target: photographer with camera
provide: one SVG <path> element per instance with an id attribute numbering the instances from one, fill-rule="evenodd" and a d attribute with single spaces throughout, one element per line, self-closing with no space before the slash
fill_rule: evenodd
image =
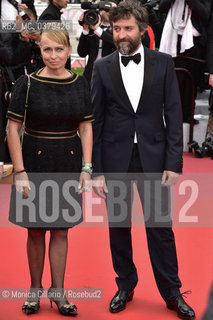
<path id="1" fill-rule="evenodd" d="M 0 10 L 1 26 L 6 25 L 4 32 L 0 32 L 0 123 L 0 179 L 3 171 L 3 164 L 6 160 L 4 141 L 6 122 L 6 114 L 9 100 L 12 83 L 22 74 L 24 74 L 26 65 L 29 65 L 32 54 L 32 44 L 28 42 L 30 41 L 28 35 L 28 41 L 25 34 L 25 37 L 23 33 L 19 33 L 7 31 L 7 26 L 16 26 L 16 21 L 23 21 L 22 17 L 28 17 L 31 21 L 32 17 L 36 20 L 36 12 L 33 0 L 0 0 Z M 27 15 L 31 15 L 31 18 Z"/>
<path id="2" fill-rule="evenodd" d="M 24 17 L 16 16 L 16 21 L 10 23 L 14 28 L 13 32 L 7 32 L 7 29 L 0 33 L 0 111 L 1 115 L 0 142 L 1 153 L 0 156 L 0 166 L 3 160 L 9 161 L 8 154 L 4 155 L 3 148 L 4 150 L 4 142 L 2 142 L 4 139 L 6 124 L 7 123 L 6 116 L 8 106 L 10 99 L 10 94 L 12 86 L 16 79 L 27 72 L 30 73 L 32 72 L 34 67 L 31 62 L 36 47 L 34 39 L 38 33 L 32 33 L 26 29 L 31 22 L 36 21 L 36 17 L 33 11 L 28 8 L 24 9 Z M 23 28 L 18 32 L 14 32 L 17 24 L 18 28 L 20 24 Z M 5 27 L 9 29 L 9 24 Z M 27 18 L 24 22 L 23 17 Z M 1 21 L 2 25 L 5 20 L 4 20 Z M 2 171 L 0 167 L 0 173 Z"/>
<path id="3" fill-rule="evenodd" d="M 32 53 L 32 49 L 34 45 L 35 41 L 39 39 L 39 32 L 32 31 L 28 32 L 27 29 L 26 23 L 30 23 L 32 21 L 36 21 L 37 17 L 36 11 L 34 5 L 34 0 L 23 0 L 22 2 L 19 0 L 0 0 L 1 27 L 3 31 L 0 35 L 0 63 L 2 71 L 5 74 L 9 68 L 11 72 L 9 76 L 11 82 L 15 80 L 21 75 L 25 73 L 25 67 L 30 64 Z"/>
<path id="4" fill-rule="evenodd" d="M 35 51 L 37 47 L 35 42 L 40 40 L 40 33 L 37 27 L 36 16 L 32 10 L 28 8 L 23 10 L 23 15 L 17 15 L 15 21 L 10 21 L 10 24 L 4 25 L 4 31 L 0 35 L 0 48 L 1 68 L 5 69 L 7 74 L 8 67 L 12 74 L 12 79 L 10 79 L 12 82 L 27 71 L 29 73 L 33 71 L 33 66 L 31 62 Z M 2 21 L 3 26 L 4 21 Z"/>
<path id="5" fill-rule="evenodd" d="M 83 29 L 80 37 L 78 46 L 77 51 L 80 57 L 86 57 L 88 54 L 88 61 L 85 68 L 84 75 L 90 84 L 93 69 L 93 65 L 96 60 L 101 58 L 115 51 L 116 49 L 113 41 L 113 37 L 109 22 L 109 12 L 110 8 L 116 6 L 116 2 L 112 1 L 101 1 L 98 3 L 94 3 L 86 2 L 81 4 L 82 9 L 90 9 L 81 14 L 79 19 L 79 23 Z"/>
<path id="6" fill-rule="evenodd" d="M 14 22 L 10 21 L 11 29 L 7 31 L 9 24 L 5 27 L 4 32 L 0 33 L 0 65 L 3 73 L 8 73 L 9 68 L 12 79 L 10 79 L 12 82 L 18 78 L 22 74 L 26 73 L 26 67 L 28 72 L 32 72 L 31 60 L 33 52 L 35 45 L 35 41 L 40 38 L 40 34 L 36 27 L 36 16 L 34 12 L 30 9 L 26 8 L 21 16 L 17 15 Z M 2 24 L 4 23 L 4 20 L 1 20 Z"/>

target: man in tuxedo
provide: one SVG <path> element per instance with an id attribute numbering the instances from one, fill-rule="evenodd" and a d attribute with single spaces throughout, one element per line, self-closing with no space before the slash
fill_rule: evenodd
<path id="1" fill-rule="evenodd" d="M 44 10 L 39 18 L 39 21 L 45 20 L 48 21 L 60 21 L 61 19 L 62 12 L 60 11 L 64 8 L 66 8 L 69 2 L 69 0 L 50 0 L 49 3 L 48 7 Z"/>
<path id="2" fill-rule="evenodd" d="M 137 272 L 132 256 L 131 225 L 131 186 L 132 178 L 136 181 L 144 212 L 145 220 L 147 238 L 150 257 L 156 282 L 161 295 L 169 309 L 176 311 L 179 317 L 185 319 L 195 319 L 195 311 L 183 300 L 183 295 L 180 291 L 181 284 L 178 274 L 178 267 L 174 237 L 168 203 L 169 187 L 175 184 L 182 169 L 182 129 L 181 112 L 178 88 L 173 63 L 171 56 L 151 50 L 142 46 L 141 39 L 147 27 L 148 13 L 137 1 L 125 0 L 110 11 L 110 22 L 112 26 L 114 41 L 117 51 L 95 62 L 92 80 L 92 100 L 95 114 L 93 159 L 95 192 L 107 201 L 110 238 L 110 244 L 114 269 L 117 274 L 116 282 L 118 289 L 110 304 L 110 311 L 114 313 L 125 309 L 127 302 L 132 300 L 138 279 Z M 126 217 L 123 213 L 125 205 L 121 209 L 116 206 L 114 216 L 109 209 L 112 205 L 113 190 L 106 183 L 104 173 L 109 180 L 113 173 L 117 176 L 120 172 L 126 189 L 119 191 L 126 203 Z M 160 196 L 153 192 L 158 174 L 161 178 L 163 199 L 161 204 L 155 208 L 155 197 Z M 147 205 L 147 196 L 144 183 L 146 179 L 150 180 L 150 209 Z M 168 222 L 156 224 L 156 209 L 158 210 L 157 216 L 169 217 Z M 119 217 L 125 217 L 117 223 Z M 117 197 L 119 192 L 115 191 Z"/>

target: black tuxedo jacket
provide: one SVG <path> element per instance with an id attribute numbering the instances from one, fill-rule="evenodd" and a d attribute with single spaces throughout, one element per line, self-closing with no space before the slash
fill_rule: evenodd
<path id="1" fill-rule="evenodd" d="M 103 31 L 103 32 L 100 38 L 92 32 L 89 33 L 89 35 L 85 35 L 82 33 L 80 37 L 78 46 L 77 51 L 80 57 L 86 57 L 88 54 L 88 61 L 85 68 L 84 75 L 87 79 L 89 83 L 90 82 L 92 74 L 93 66 L 94 62 L 96 59 L 98 54 L 99 44 L 99 40 L 101 39 L 103 40 L 102 45 L 102 57 L 106 57 L 105 56 L 110 54 L 116 50 L 116 48 L 113 42 L 113 36 L 111 31 L 107 29 L 107 30 Z"/>
<path id="2" fill-rule="evenodd" d="M 137 133 L 137 137 L 138 145 L 142 167 L 144 172 L 161 172 L 164 170 L 168 170 L 181 173 L 182 167 L 182 128 L 181 109 L 178 86 L 171 56 L 166 54 L 154 51 L 144 47 L 144 56 L 145 60 L 144 71 L 144 81 L 140 99 L 136 113 L 134 111 L 130 102 L 122 81 L 119 63 L 119 57 L 117 51 L 106 57 L 95 62 L 92 80 L 92 101 L 95 113 L 94 132 L 93 164 L 95 173 L 112 172 L 116 172 L 127 173 L 134 144 L 134 134 Z M 133 86 L 138 79 L 132 79 Z"/>
<path id="3" fill-rule="evenodd" d="M 60 21 L 61 19 L 62 12 L 54 5 L 53 4 L 49 4 L 49 6 L 44 10 L 39 18 L 40 21 L 44 20 L 55 21 Z"/>

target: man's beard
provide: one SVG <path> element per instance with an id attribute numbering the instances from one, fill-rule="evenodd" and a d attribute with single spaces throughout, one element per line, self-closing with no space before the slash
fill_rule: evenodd
<path id="1" fill-rule="evenodd" d="M 129 55 L 135 52 L 138 48 L 141 43 L 141 36 L 140 34 L 137 38 L 133 39 L 126 38 L 115 40 L 114 41 L 115 45 L 120 53 L 123 55 Z M 123 41 L 127 41 L 128 42 L 123 42 Z"/>

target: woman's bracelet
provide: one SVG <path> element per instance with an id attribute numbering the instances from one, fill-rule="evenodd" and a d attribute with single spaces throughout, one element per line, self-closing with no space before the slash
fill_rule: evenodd
<path id="1" fill-rule="evenodd" d="M 81 172 L 82 170 L 82 172 L 86 172 L 90 174 L 91 176 L 93 171 L 92 167 L 90 167 L 82 166 Z"/>
<path id="2" fill-rule="evenodd" d="M 14 172 L 14 176 L 15 175 L 22 173 L 27 171 L 24 169 L 19 171 Z"/>
<path id="3" fill-rule="evenodd" d="M 84 162 L 83 167 L 91 167 L 92 169 L 92 163 L 85 163 Z"/>

